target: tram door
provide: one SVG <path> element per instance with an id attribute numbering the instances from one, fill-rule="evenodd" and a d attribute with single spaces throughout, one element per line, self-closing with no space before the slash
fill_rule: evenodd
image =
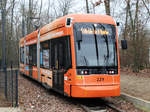
<path id="1" fill-rule="evenodd" d="M 63 42 L 61 40 L 57 40 L 57 42 L 55 42 L 53 47 L 55 48 L 53 48 L 54 52 L 53 50 L 54 55 L 53 59 L 54 57 L 54 62 L 53 77 L 53 84 L 54 88 L 58 90 L 60 92 L 64 92 L 64 72 L 63 63 L 64 49 L 63 50 L 64 46 L 63 48 Z"/>

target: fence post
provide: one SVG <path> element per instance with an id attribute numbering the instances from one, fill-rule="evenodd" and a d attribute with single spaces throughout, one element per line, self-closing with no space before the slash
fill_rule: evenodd
<path id="1" fill-rule="evenodd" d="M 7 68 L 5 63 L 4 67 L 4 71 L 5 79 L 5 96 L 7 100 Z"/>
<path id="2" fill-rule="evenodd" d="M 13 76 L 12 63 L 11 61 L 11 93 L 12 97 L 11 95 L 12 101 L 12 107 L 14 106 L 13 103 L 14 105 L 13 100 L 13 80 L 14 80 Z"/>
<path id="3" fill-rule="evenodd" d="M 18 107 L 18 70 L 16 70 L 16 107 Z"/>

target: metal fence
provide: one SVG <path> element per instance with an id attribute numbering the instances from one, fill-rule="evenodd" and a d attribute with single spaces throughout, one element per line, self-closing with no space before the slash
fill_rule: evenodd
<path id="1" fill-rule="evenodd" d="M 13 68 L 12 69 L 12 65 L 11 68 L 2 70 L 1 68 L 0 73 L 0 95 L 6 96 L 5 97 L 5 99 L 10 103 L 12 107 L 17 107 L 18 105 L 18 70 Z"/>

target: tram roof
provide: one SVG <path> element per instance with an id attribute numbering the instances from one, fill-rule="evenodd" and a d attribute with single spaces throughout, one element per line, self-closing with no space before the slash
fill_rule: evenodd
<path id="1" fill-rule="evenodd" d="M 50 31 L 51 30 L 56 28 L 59 27 L 65 26 L 66 20 L 66 18 L 72 18 L 72 23 L 79 22 L 87 22 L 100 23 L 111 24 L 115 24 L 115 22 L 112 17 L 107 15 L 91 14 L 70 14 L 59 18 L 48 24 L 44 26 L 40 29 L 40 35 L 44 34 Z M 35 31 L 25 36 L 26 40 L 29 40 L 33 37 L 37 36 L 38 30 Z"/>

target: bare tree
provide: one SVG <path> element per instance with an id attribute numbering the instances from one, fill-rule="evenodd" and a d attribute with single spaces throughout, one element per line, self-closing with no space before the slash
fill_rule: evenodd
<path id="1" fill-rule="evenodd" d="M 41 0 L 40 6 L 39 17 L 40 19 L 41 15 L 43 3 L 43 0 Z"/>
<path id="2" fill-rule="evenodd" d="M 13 32 L 13 22 L 14 12 L 15 0 L 12 0 L 12 4 L 11 15 L 11 31 L 10 35 L 13 36 L 12 34 Z"/>
<path id="3" fill-rule="evenodd" d="M 150 16 L 150 11 L 147 5 L 146 6 L 146 2 L 143 0 L 142 1 L 144 5 L 147 10 L 147 11 Z"/>
<path id="4" fill-rule="evenodd" d="M 32 20 L 30 18 L 32 17 L 33 11 L 33 0 L 29 0 L 29 8 L 27 20 L 27 33 L 28 35 L 31 31 L 32 32 L 31 28 L 32 30 Z"/>
<path id="5" fill-rule="evenodd" d="M 50 11 L 50 8 L 51 4 L 50 0 L 48 0 L 48 6 L 47 11 L 47 15 L 48 19 L 47 17 L 48 21 L 49 23 L 50 13 L 49 15 Z"/>
<path id="6" fill-rule="evenodd" d="M 14 44 L 11 42 L 14 41 L 15 36 L 13 35 L 14 29 L 13 23 L 14 21 L 13 22 L 14 18 L 14 12 L 15 0 L 12 0 L 11 3 L 11 12 L 10 10 L 11 14 L 10 18 L 11 16 L 10 25 L 10 32 L 8 29 L 7 38 L 7 57 L 8 55 L 7 61 L 9 62 L 13 60 L 12 56 L 11 58 L 10 55 L 14 55 Z M 7 28 L 9 25 L 10 24 L 7 24 Z"/>
<path id="7" fill-rule="evenodd" d="M 103 3 L 102 0 L 100 0 L 96 2 L 94 2 L 91 0 L 90 2 L 92 6 L 93 12 L 95 15 L 95 7 L 96 7 L 102 4 Z"/>
<path id="8" fill-rule="evenodd" d="M 2 52 L 2 65 L 5 71 L 5 69 L 6 65 L 5 67 L 6 63 L 6 54 L 5 49 L 6 51 L 6 45 L 5 47 L 6 43 L 6 30 L 5 32 L 6 24 L 6 8 L 7 0 L 2 0 L 4 1 L 1 0 L 1 5 L 0 3 L 1 7 L 1 13 L 2 17 L 1 15 L 2 19 L 2 49 L 3 47 Z"/>
<path id="9" fill-rule="evenodd" d="M 69 11 L 73 3 L 73 0 L 58 0 L 58 5 L 56 9 L 54 6 L 55 14 L 56 12 L 56 17 L 59 17 L 64 16 L 70 13 L 69 12 Z"/>
<path id="10" fill-rule="evenodd" d="M 26 36 L 25 35 L 25 0 L 23 0 L 23 3 L 21 4 L 22 12 L 22 37 Z"/>
<path id="11" fill-rule="evenodd" d="M 134 1 L 129 0 L 125 0 L 126 5 L 125 26 L 124 30 L 123 37 L 127 39 L 129 44 L 129 48 L 125 54 L 122 58 L 121 56 L 122 60 L 125 55 L 126 58 L 123 59 L 127 59 L 129 59 L 127 60 L 125 65 L 131 65 L 131 68 L 132 66 L 134 72 L 139 72 L 140 69 L 145 66 L 148 60 L 148 40 L 146 36 L 145 29 L 144 25 L 142 21 L 146 20 L 144 19 L 146 18 L 140 18 L 140 16 L 139 16 L 143 7 L 141 7 L 140 0 Z M 144 58 L 143 59 L 143 54 L 146 57 Z"/>

